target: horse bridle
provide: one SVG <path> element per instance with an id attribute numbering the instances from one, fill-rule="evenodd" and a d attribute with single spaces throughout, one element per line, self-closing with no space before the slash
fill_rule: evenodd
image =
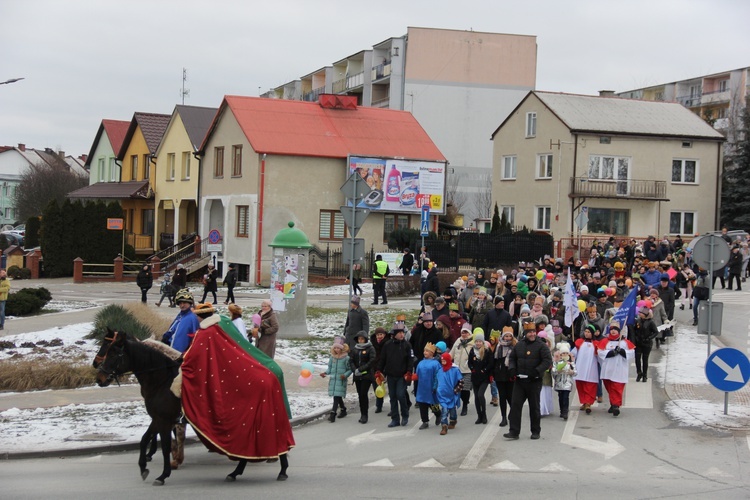
<path id="1" fill-rule="evenodd" d="M 108 381 L 115 381 L 119 385 L 119 374 L 117 373 L 117 369 L 124 355 L 123 349 L 116 349 L 116 359 L 112 370 L 107 370 L 104 368 L 104 364 L 109 354 L 110 349 L 111 349 L 118 337 L 118 333 L 116 330 L 111 337 L 105 337 L 104 340 L 110 342 L 103 356 L 97 355 L 94 360 L 98 367 L 98 371 L 106 375 Z"/>

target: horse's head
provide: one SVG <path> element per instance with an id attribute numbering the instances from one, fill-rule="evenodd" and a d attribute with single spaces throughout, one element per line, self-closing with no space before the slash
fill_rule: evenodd
<path id="1" fill-rule="evenodd" d="M 107 387 L 113 380 L 117 381 L 119 376 L 128 371 L 125 347 L 127 336 L 126 332 L 113 331 L 107 328 L 108 332 L 100 349 L 93 362 L 93 366 L 98 369 L 96 377 L 97 384 L 101 387 Z"/>

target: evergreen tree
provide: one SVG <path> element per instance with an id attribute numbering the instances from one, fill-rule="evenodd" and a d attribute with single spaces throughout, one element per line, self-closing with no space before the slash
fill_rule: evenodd
<path id="1" fill-rule="evenodd" d="M 721 225 L 733 229 L 750 229 L 750 175 L 747 174 L 750 170 L 750 112 L 746 107 L 742 118 L 743 126 L 739 136 L 741 137 L 735 146 L 734 153 L 726 158 L 722 180 L 721 209 Z"/>
<path id="2" fill-rule="evenodd" d="M 44 258 L 44 267 L 45 271 L 49 277 L 60 277 L 65 275 L 61 266 L 61 254 L 60 250 L 63 245 L 63 234 L 65 230 L 64 221 L 62 217 L 62 212 L 56 200 L 52 199 L 48 204 L 43 213 L 40 231 L 40 242 L 42 254 Z"/>
<path id="3" fill-rule="evenodd" d="M 499 209 L 496 201 L 494 206 L 494 210 L 492 219 L 491 228 L 491 233 L 496 233 L 500 230 L 501 224 L 501 219 L 499 213 Z"/>
<path id="4" fill-rule="evenodd" d="M 30 249 L 39 246 L 40 242 L 40 235 L 39 235 L 41 224 L 40 218 L 37 216 L 31 216 L 26 221 L 25 237 L 24 235 L 25 248 Z"/>

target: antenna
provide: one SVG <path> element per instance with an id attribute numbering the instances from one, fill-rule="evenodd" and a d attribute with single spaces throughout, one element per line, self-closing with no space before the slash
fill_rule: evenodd
<path id="1" fill-rule="evenodd" d="M 184 106 L 185 96 L 189 97 L 190 95 L 190 89 L 186 89 L 185 86 L 187 79 L 187 70 L 186 68 L 182 68 L 182 87 L 180 91 L 181 101 L 182 99 L 182 103 Z"/>

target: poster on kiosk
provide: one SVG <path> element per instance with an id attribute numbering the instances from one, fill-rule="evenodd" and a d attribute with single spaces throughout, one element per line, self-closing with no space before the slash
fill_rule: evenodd
<path id="1" fill-rule="evenodd" d="M 376 211 L 409 213 L 419 215 L 423 206 L 429 206 L 431 215 L 441 215 L 445 213 L 445 190 L 446 162 L 440 162 L 388 158 L 357 157 L 351 156 L 349 160 L 349 169 L 346 177 L 357 171 L 361 178 L 371 189 L 370 194 L 360 201 L 357 206 Z"/>

